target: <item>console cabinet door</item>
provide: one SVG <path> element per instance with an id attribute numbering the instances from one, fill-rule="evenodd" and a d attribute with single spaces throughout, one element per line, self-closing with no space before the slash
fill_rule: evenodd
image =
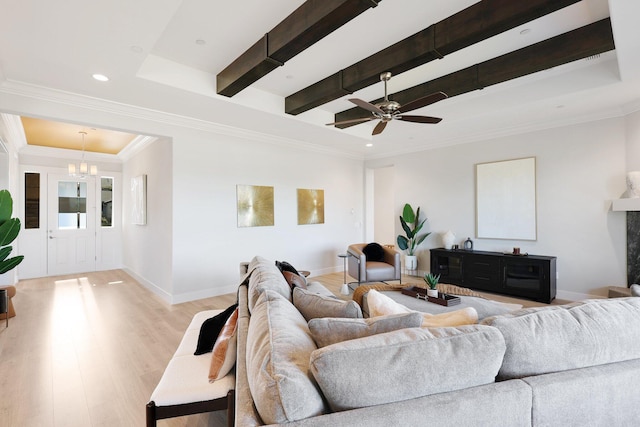
<path id="1" fill-rule="evenodd" d="M 458 285 L 461 285 L 463 280 L 463 262 L 462 255 L 447 251 L 431 250 L 431 273 L 440 275 L 440 282 Z"/>
<path id="2" fill-rule="evenodd" d="M 500 266 L 500 258 L 494 256 L 466 254 L 464 258 L 464 273 L 463 282 L 465 286 L 476 289 L 497 292 L 499 292 L 501 287 Z"/>

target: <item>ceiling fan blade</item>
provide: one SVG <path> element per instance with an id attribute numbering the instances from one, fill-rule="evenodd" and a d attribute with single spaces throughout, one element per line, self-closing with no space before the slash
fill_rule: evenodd
<path id="1" fill-rule="evenodd" d="M 443 120 L 441 118 L 425 116 L 407 115 L 403 115 L 401 116 L 397 116 L 396 118 L 400 120 L 411 122 L 419 123 L 436 124 Z"/>
<path id="2" fill-rule="evenodd" d="M 336 125 L 347 124 L 360 123 L 373 120 L 376 118 L 374 117 L 369 117 L 365 118 L 354 119 L 325 124 L 327 125 L 326 126 Z"/>
<path id="3" fill-rule="evenodd" d="M 375 127 L 372 133 L 372 135 L 377 135 L 381 133 L 385 128 L 388 122 L 386 121 L 380 121 Z"/>
<path id="4" fill-rule="evenodd" d="M 404 105 L 400 107 L 397 111 L 401 113 L 414 110 L 420 108 L 424 107 L 447 98 L 448 97 L 445 93 L 441 92 L 436 92 L 431 94 L 424 97 L 419 98 Z"/>
<path id="5" fill-rule="evenodd" d="M 370 103 L 360 99 L 356 98 L 352 98 L 348 100 L 360 107 L 371 112 L 372 112 L 384 115 L 385 114 L 383 110 L 382 110 L 378 107 Z"/>

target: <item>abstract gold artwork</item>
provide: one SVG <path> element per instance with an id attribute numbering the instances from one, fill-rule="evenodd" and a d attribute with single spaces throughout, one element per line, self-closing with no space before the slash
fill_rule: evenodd
<path id="1" fill-rule="evenodd" d="M 315 224 L 324 224 L 324 190 L 320 189 L 297 189 L 298 215 L 298 225 Z"/>
<path id="2" fill-rule="evenodd" d="M 237 217 L 238 227 L 274 226 L 274 188 L 270 186 L 237 185 Z"/>

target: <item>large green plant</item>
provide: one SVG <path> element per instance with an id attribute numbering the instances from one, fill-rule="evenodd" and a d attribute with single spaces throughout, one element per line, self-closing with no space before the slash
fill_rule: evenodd
<path id="1" fill-rule="evenodd" d="M 21 224 L 19 218 L 11 218 L 13 207 L 13 200 L 8 190 L 0 190 L 0 274 L 7 272 L 14 268 L 23 261 L 24 256 L 17 256 L 8 258 L 13 248 L 10 244 L 16 239 L 19 233 Z"/>
<path id="2" fill-rule="evenodd" d="M 407 255 L 414 256 L 416 247 L 421 244 L 430 233 L 431 232 L 420 235 L 419 234 L 426 221 L 426 218 L 420 222 L 420 208 L 419 206 L 415 212 L 409 203 L 404 205 L 402 216 L 399 217 L 405 235 L 397 235 L 397 243 L 400 249 L 407 250 Z"/>

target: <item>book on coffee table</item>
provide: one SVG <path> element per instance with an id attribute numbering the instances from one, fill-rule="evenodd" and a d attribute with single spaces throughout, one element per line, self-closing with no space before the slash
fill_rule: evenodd
<path id="1" fill-rule="evenodd" d="M 413 287 L 403 288 L 401 291 L 403 294 L 418 298 L 419 299 L 423 299 L 429 302 L 445 306 L 451 306 L 455 305 L 460 304 L 461 300 L 459 297 L 439 292 L 437 297 L 432 297 L 427 295 L 427 289 L 416 286 L 411 286 Z"/>

